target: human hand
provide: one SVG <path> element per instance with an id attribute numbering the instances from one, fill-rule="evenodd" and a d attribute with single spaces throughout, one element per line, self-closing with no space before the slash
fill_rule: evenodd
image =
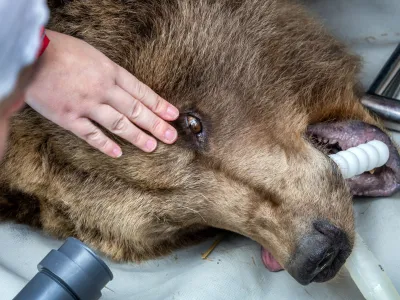
<path id="1" fill-rule="evenodd" d="M 177 131 L 165 121 L 174 121 L 179 115 L 178 109 L 159 96 L 127 71 L 113 62 L 99 51 L 84 41 L 59 33 L 48 30 L 46 32 L 51 41 L 46 50 L 39 60 L 38 71 L 33 82 L 28 90 L 26 102 L 34 109 L 45 117 L 62 127 L 70 131 L 104 153 L 112 157 L 118 157 L 122 155 L 121 148 L 111 139 L 106 136 L 92 121 L 96 122 L 111 132 L 125 139 L 144 151 L 149 152 L 153 151 L 157 145 L 156 139 L 143 132 L 140 128 L 149 132 L 162 141 L 169 144 L 173 143 L 177 137 Z"/>

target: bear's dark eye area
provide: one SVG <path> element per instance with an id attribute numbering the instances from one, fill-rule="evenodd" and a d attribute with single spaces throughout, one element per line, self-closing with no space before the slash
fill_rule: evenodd
<path id="1" fill-rule="evenodd" d="M 187 115 L 186 118 L 186 122 L 187 126 L 193 134 L 197 135 L 202 133 L 203 130 L 202 123 L 199 118 L 196 117 L 191 115 Z"/>
<path id="2" fill-rule="evenodd" d="M 178 131 L 178 140 L 185 144 L 188 148 L 200 151 L 204 151 L 207 149 L 208 141 L 208 136 L 211 130 L 209 125 L 211 124 L 210 119 L 205 116 L 201 113 L 193 109 L 187 110 L 182 109 L 179 117 L 174 123 L 175 127 Z"/>

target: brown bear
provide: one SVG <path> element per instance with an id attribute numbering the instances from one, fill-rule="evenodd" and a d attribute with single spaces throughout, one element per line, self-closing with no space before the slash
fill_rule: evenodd
<path id="1" fill-rule="evenodd" d="M 363 108 L 359 101 L 362 94 L 357 81 L 359 60 L 334 38 L 295 1 L 283 0 L 77 0 L 73 1 L 51 1 L 52 15 L 49 28 L 85 40 L 132 73 L 179 109 L 182 114 L 174 124 L 180 135 L 175 145 L 160 144 L 154 153 L 145 153 L 110 133 L 122 146 L 124 155 L 118 159 L 108 158 L 73 135 L 48 121 L 28 107 L 13 119 L 9 149 L 0 167 L 0 220 L 9 219 L 39 227 L 57 237 L 74 236 L 117 261 L 135 261 L 153 258 L 198 241 L 219 229 L 235 232 L 253 239 L 263 246 L 263 262 L 271 269 L 283 267 L 301 284 L 327 281 L 335 276 L 351 252 L 354 242 L 352 195 L 387 196 L 398 190 L 400 178 L 398 152 L 378 121 Z M 391 148 L 388 164 L 374 171 L 345 181 L 336 166 L 327 155 L 374 139 L 382 140 Z"/>

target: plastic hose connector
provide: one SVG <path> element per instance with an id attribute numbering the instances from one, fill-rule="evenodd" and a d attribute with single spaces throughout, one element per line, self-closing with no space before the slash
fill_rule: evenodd
<path id="1" fill-rule="evenodd" d="M 27 284 L 14 299 L 15 300 L 88 300 L 97 300 L 102 296 L 101 291 L 109 281 L 113 280 L 113 274 L 106 264 L 89 248 L 85 244 L 74 238 L 68 238 L 64 244 L 57 250 L 51 250 L 47 256 L 39 263 L 38 268 L 39 272 Z"/>
<path id="2" fill-rule="evenodd" d="M 382 166 L 388 161 L 390 155 L 388 146 L 384 143 L 378 140 L 374 140 L 367 143 L 356 146 L 329 156 L 338 166 L 344 178 L 347 179 Z"/>
<path id="3" fill-rule="evenodd" d="M 352 253 L 345 264 L 351 276 L 366 300 L 400 300 L 400 296 L 392 282 L 379 262 L 358 233 L 356 233 L 356 244 Z"/>

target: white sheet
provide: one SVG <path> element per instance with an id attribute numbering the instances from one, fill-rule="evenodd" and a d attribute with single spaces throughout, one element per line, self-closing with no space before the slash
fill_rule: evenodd
<path id="1" fill-rule="evenodd" d="M 363 299 L 347 273 L 333 283 L 314 284 L 304 287 L 300 285 L 285 272 L 271 273 L 265 269 L 260 259 L 260 246 L 245 238 L 232 235 L 224 240 L 211 255 L 209 260 L 202 260 L 201 255 L 213 241 L 206 242 L 198 246 L 183 250 L 163 259 L 143 263 L 118 265 L 107 261 L 114 274 L 114 280 L 108 284 L 109 289 L 103 289 L 103 299 L 227 299 Z M 364 86 L 368 87 L 400 39 L 400 0 L 314 0 L 309 5 L 339 37 L 351 46 L 353 50 L 362 55 L 365 61 L 362 80 Z M 11 299 L 36 272 L 36 265 L 51 249 L 59 247 L 62 243 L 24 226 L 11 224 L 0 224 L 0 299 Z M 400 289 L 400 258 L 397 252 L 400 246 L 400 194 L 393 197 L 384 199 L 356 200 L 355 205 L 358 231 L 373 251 L 399 291 Z M 396 133 L 395 138 L 400 143 L 400 135 Z"/>

